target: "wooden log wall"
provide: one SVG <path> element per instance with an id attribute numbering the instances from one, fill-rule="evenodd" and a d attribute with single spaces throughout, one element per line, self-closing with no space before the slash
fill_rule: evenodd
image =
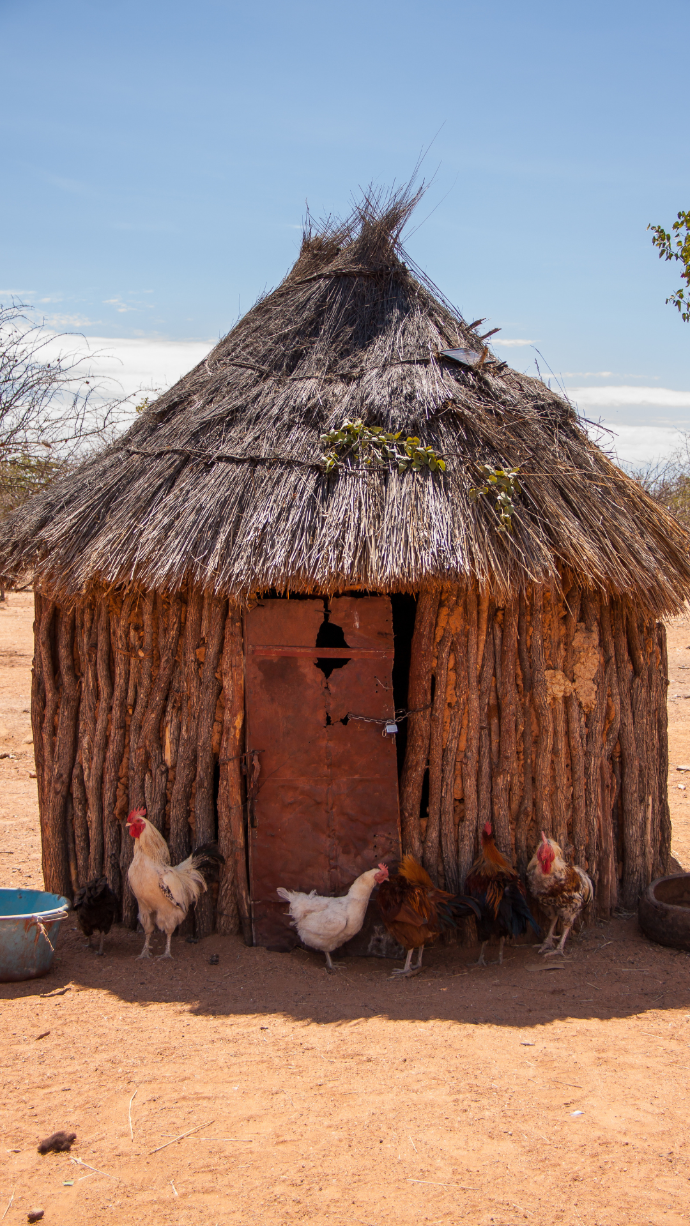
<path id="1" fill-rule="evenodd" d="M 66 608 L 39 594 L 35 602 L 35 652 L 32 685 L 32 710 L 45 888 L 69 897 L 92 877 L 105 874 L 122 901 L 123 920 L 134 927 L 138 908 L 126 881 L 134 846 L 123 822 L 131 808 L 146 807 L 149 820 L 167 837 L 174 863 L 184 858 L 195 845 L 217 838 L 227 861 L 217 892 L 217 928 L 250 936 L 243 819 L 244 675 L 241 612 L 224 598 L 196 592 L 171 596 L 132 590 L 112 593 L 98 592 Z M 197 936 L 213 931 L 216 890 L 213 886 L 196 907 L 194 921 Z"/>
<path id="2" fill-rule="evenodd" d="M 670 825 L 667 796 L 666 690 L 668 681 L 664 626 L 644 615 L 628 600 L 607 601 L 570 583 L 559 592 L 555 587 L 536 587 L 506 604 L 474 589 L 449 588 L 420 597 L 413 643 L 408 706 L 428 708 L 410 719 L 410 735 L 401 782 L 402 848 L 420 858 L 435 879 L 453 890 L 459 889 L 477 852 L 481 827 L 490 817 L 498 843 L 523 873 L 544 830 L 562 846 L 571 861 L 585 867 L 596 883 L 598 913 L 608 915 L 615 906 L 634 907 L 644 885 L 667 870 L 670 847 Z M 424 775 L 428 769 L 428 808 L 421 810 Z"/>
<path id="3" fill-rule="evenodd" d="M 419 594 L 408 685 L 409 731 L 400 787 L 402 846 L 423 862 L 435 880 L 459 890 L 477 851 L 480 826 L 491 817 L 499 844 L 523 872 L 544 828 L 596 881 L 598 910 L 605 916 L 616 906 L 633 907 L 643 886 L 668 869 L 670 822 L 667 802 L 666 653 L 664 628 L 623 599 L 609 602 L 565 582 L 562 590 L 539 586 L 504 603 L 472 586 Z M 123 920 L 134 927 L 137 908 L 126 881 L 134 845 L 123 824 L 129 809 L 145 805 L 149 819 L 166 836 L 175 863 L 199 843 L 217 838 L 227 863 L 218 888 L 203 896 L 194 918 L 197 934 L 242 932 L 250 942 L 250 914 L 245 845 L 243 625 L 240 609 L 223 598 L 197 592 L 171 596 L 135 590 L 95 593 L 67 608 L 37 594 L 32 714 L 46 889 L 67 895 L 103 872 L 122 900 Z"/>

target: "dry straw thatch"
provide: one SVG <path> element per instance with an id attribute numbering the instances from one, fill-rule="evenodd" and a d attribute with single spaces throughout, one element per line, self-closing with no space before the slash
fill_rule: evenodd
<path id="1" fill-rule="evenodd" d="M 152 405 L 121 439 L 24 507 L 4 524 L 0 571 L 9 581 L 30 571 L 42 589 L 63 597 L 100 585 L 140 584 L 149 589 L 175 591 L 189 585 L 240 599 L 255 590 L 332 591 L 349 584 L 378 591 L 409 590 L 475 578 L 499 595 L 538 583 L 558 582 L 567 570 L 585 588 L 632 597 L 655 615 L 679 608 L 690 587 L 689 539 L 677 523 L 589 441 L 571 405 L 544 385 L 490 358 L 475 369 L 439 357 L 439 350 L 460 346 L 481 353 L 482 341 L 406 257 L 399 236 L 420 195 L 404 190 L 385 196 L 368 192 L 349 218 L 306 232 L 299 258 L 278 289 L 260 300 L 199 365 Z M 333 474 L 326 474 L 320 435 L 350 418 L 418 437 L 446 459 L 446 473 L 398 472 L 396 465 L 363 469 L 355 457 Z M 480 464 L 520 468 L 522 488 L 511 533 L 500 533 L 493 499 L 470 500 L 470 490 L 481 482 Z"/>

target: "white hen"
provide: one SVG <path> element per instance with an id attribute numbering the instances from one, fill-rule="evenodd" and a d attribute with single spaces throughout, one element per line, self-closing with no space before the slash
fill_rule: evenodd
<path id="1" fill-rule="evenodd" d="M 388 870 L 385 864 L 379 864 L 378 868 L 366 871 L 355 880 L 344 897 L 326 897 L 318 895 L 313 891 L 307 894 L 282 888 L 277 889 L 278 896 L 288 902 L 293 924 L 304 944 L 324 952 L 328 971 L 336 970 L 330 955 L 332 951 L 340 947 L 359 932 L 362 927 L 369 899 L 375 885 L 388 879 Z"/>

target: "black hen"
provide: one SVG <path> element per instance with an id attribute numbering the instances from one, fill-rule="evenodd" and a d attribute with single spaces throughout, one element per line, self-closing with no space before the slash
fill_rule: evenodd
<path id="1" fill-rule="evenodd" d="M 102 876 L 93 880 L 75 893 L 73 905 L 81 931 L 88 938 L 86 947 L 91 947 L 91 938 L 94 933 L 100 933 L 100 942 L 97 954 L 102 955 L 105 935 L 109 933 L 111 927 L 118 914 L 119 904 L 117 897 L 109 887 L 106 876 Z"/>
<path id="2" fill-rule="evenodd" d="M 500 937 L 498 962 L 502 964 L 503 948 L 506 936 L 517 936 L 525 933 L 529 924 L 540 937 L 541 930 L 531 913 L 527 900 L 525 888 L 511 864 L 496 846 L 493 838 L 491 823 L 486 821 L 481 836 L 481 850 L 465 882 L 465 891 L 479 904 L 481 915 L 477 922 L 478 937 L 482 942 L 478 965 L 486 965 L 483 950 L 493 935 Z"/>

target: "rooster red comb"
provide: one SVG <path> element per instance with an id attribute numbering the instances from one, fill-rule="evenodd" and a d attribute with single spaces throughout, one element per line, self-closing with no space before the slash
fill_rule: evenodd
<path id="1" fill-rule="evenodd" d="M 484 835 L 491 836 L 492 834 L 492 828 L 491 823 L 488 819 L 483 828 Z"/>
<path id="2" fill-rule="evenodd" d="M 542 830 L 541 834 L 542 836 L 542 840 L 543 844 L 548 845 L 549 840 L 548 839 L 544 831 Z"/>
<path id="3" fill-rule="evenodd" d="M 146 807 L 133 809 L 129 814 L 127 820 L 126 825 L 129 825 L 133 819 L 146 816 Z"/>
<path id="4" fill-rule="evenodd" d="M 379 870 L 384 871 L 388 871 L 388 866 L 384 863 L 379 863 L 378 866 Z"/>

